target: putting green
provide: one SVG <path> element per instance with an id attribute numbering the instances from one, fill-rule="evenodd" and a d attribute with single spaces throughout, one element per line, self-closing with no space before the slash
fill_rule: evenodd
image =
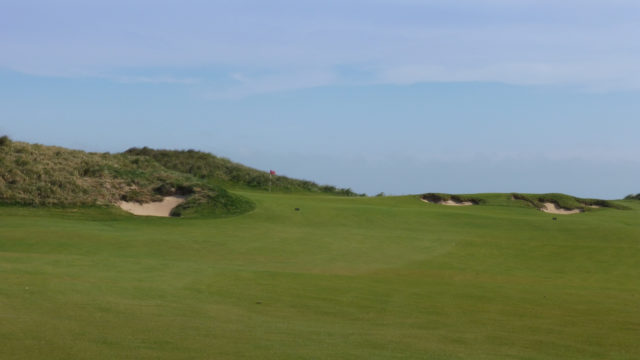
<path id="1" fill-rule="evenodd" d="M 623 201 L 631 210 L 598 209 L 575 215 L 549 215 L 531 208 L 505 194 L 485 194 L 485 205 L 454 207 L 423 203 L 417 196 L 367 198 L 240 192 L 257 203 L 256 210 L 245 215 L 219 219 L 140 218 L 115 209 L 88 208 L 77 210 L 12 207 L 0 207 L 0 359 L 557 359 L 640 359 L 640 201 Z"/>

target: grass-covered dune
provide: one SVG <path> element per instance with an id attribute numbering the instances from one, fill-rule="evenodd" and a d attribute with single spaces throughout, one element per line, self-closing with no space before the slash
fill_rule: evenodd
<path id="1" fill-rule="evenodd" d="M 434 203 L 438 203 L 447 201 L 451 201 L 461 203 L 468 202 L 477 205 L 485 202 L 486 200 L 476 195 L 461 195 L 455 194 L 433 193 L 427 193 L 422 195 L 421 194 L 421 199 Z"/>
<path id="2" fill-rule="evenodd" d="M 626 200 L 640 200 L 640 193 L 639 193 L 635 195 L 631 194 L 625 197 Z"/>
<path id="3" fill-rule="evenodd" d="M 168 169 L 190 174 L 196 177 L 235 188 L 239 187 L 286 192 L 310 192 L 341 195 L 346 196 L 361 196 L 365 194 L 358 194 L 349 189 L 338 188 L 330 185 L 319 185 L 313 181 L 293 179 L 285 176 L 276 175 L 270 176 L 268 172 L 262 171 L 239 164 L 225 158 L 218 157 L 212 154 L 193 150 L 156 150 L 145 147 L 143 148 L 132 148 L 126 151 L 125 154 L 149 157 Z"/>
<path id="4" fill-rule="evenodd" d="M 559 193 L 539 194 L 528 194 L 512 193 L 513 199 L 523 201 L 538 209 L 543 208 L 543 203 L 553 203 L 564 209 L 577 209 L 583 211 L 588 211 L 602 207 L 620 209 L 627 209 L 627 206 L 619 204 L 612 201 L 596 199 L 581 198 Z"/>
<path id="5" fill-rule="evenodd" d="M 187 195 L 189 199 L 174 210 L 174 215 L 228 215 L 244 213 L 254 208 L 254 204 L 250 200 L 229 192 L 223 188 L 184 173 L 167 169 L 148 157 L 123 154 L 97 153 L 90 153 L 58 147 L 12 141 L 5 136 L 0 141 L 0 203 L 18 205 L 43 206 L 110 206 L 120 200 L 142 202 L 156 201 L 167 195 Z"/>
<path id="6" fill-rule="evenodd" d="M 255 211 L 237 217 L 180 219 L 133 217 L 109 208 L 0 207 L 0 359 L 496 359 L 640 359 L 640 280 L 640 203 L 635 200 L 614 201 L 631 209 L 623 211 L 605 207 L 556 219 L 507 194 L 478 194 L 485 202 L 478 206 L 452 207 L 422 202 L 418 196 L 353 198 L 300 193 L 290 194 L 249 191 L 239 193 L 256 204 Z"/>
<path id="7" fill-rule="evenodd" d="M 264 190 L 269 188 L 269 174 L 206 153 L 191 150 L 186 151 L 153 150 L 148 148 L 132 149 L 120 154 L 102 153 L 92 153 L 58 147 L 13 141 L 4 135 L 0 140 L 0 203 L 7 204 L 37 206 L 110 206 L 121 200 L 143 203 L 161 200 L 166 195 L 188 195 L 187 201 L 173 210 L 172 214 L 178 216 L 218 216 L 240 214 L 252 210 L 255 206 L 250 200 L 228 191 L 227 188 L 256 188 Z M 276 175 L 271 179 L 273 191 L 308 192 L 352 196 L 357 194 L 350 190 Z"/>
<path id="8" fill-rule="evenodd" d="M 535 194 L 510 193 L 462 194 L 426 193 L 419 196 L 422 200 L 433 203 L 440 203 L 451 201 L 454 203 L 464 203 L 476 205 L 504 205 L 514 207 L 526 207 L 538 209 L 544 209 L 547 203 L 556 204 L 559 208 L 568 210 L 591 211 L 601 208 L 608 208 L 620 210 L 629 210 L 628 206 L 615 201 L 596 199 L 587 199 L 559 193 Z M 632 198 L 625 197 L 626 201 Z"/>

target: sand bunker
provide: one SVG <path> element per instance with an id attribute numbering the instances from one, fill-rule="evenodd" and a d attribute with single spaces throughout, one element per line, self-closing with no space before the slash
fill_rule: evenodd
<path id="1" fill-rule="evenodd" d="M 467 201 L 459 202 L 452 200 L 448 200 L 444 201 L 442 200 L 437 202 L 433 201 L 430 201 L 426 199 L 422 198 L 421 200 L 424 202 L 435 204 L 445 205 L 452 206 L 466 206 L 475 205 L 471 202 Z"/>
<path id="2" fill-rule="evenodd" d="M 136 202 L 131 202 L 121 201 L 117 203 L 120 208 L 135 215 L 144 216 L 152 216 L 169 217 L 172 210 L 174 208 L 185 201 L 186 196 L 167 196 L 169 197 L 164 197 L 162 201 L 141 204 Z"/>
<path id="3" fill-rule="evenodd" d="M 557 214 L 572 214 L 581 213 L 582 211 L 583 210 L 577 209 L 570 209 L 572 210 L 562 208 L 557 205 L 557 204 L 549 202 L 547 202 L 543 204 L 544 206 L 541 210 L 548 213 Z"/>

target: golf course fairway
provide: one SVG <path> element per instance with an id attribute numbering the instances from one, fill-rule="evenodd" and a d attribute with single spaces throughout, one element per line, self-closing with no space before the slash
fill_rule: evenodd
<path id="1" fill-rule="evenodd" d="M 114 207 L 57 208 L 0 206 L 0 359 L 640 359 L 640 200 L 618 201 L 630 210 L 603 208 L 572 215 L 549 215 L 513 199 L 507 194 L 482 194 L 488 201 L 478 206 L 446 206 L 421 202 L 418 196 L 386 197 L 350 197 L 237 191 L 257 204 L 248 214 L 219 218 L 159 218 L 134 216 Z"/>

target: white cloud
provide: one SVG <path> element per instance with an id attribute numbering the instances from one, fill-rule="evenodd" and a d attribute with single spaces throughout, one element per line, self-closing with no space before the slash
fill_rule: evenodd
<path id="1" fill-rule="evenodd" d="M 519 84 L 569 84 L 591 89 L 640 89 L 640 53 L 635 41 L 640 34 L 640 3 L 625 0 L 601 1 L 460 0 L 434 1 L 403 0 L 299 2 L 275 0 L 268 5 L 257 1 L 113 2 L 108 5 L 79 2 L 53 3 L 17 3 L 0 13 L 0 67 L 36 74 L 72 76 L 98 76 L 124 68 L 235 69 L 246 77 L 231 87 L 212 91 L 212 96 L 236 97 L 250 94 L 334 84 L 344 81 L 333 69 L 345 64 L 366 64 L 374 73 L 370 81 L 386 83 L 413 83 L 423 81 L 486 81 Z M 197 82 L 199 70 L 193 70 L 195 75 L 150 77 L 129 73 L 113 78 L 122 82 L 172 83 L 191 84 Z M 260 69 L 271 75 L 251 75 Z"/>
<path id="2" fill-rule="evenodd" d="M 237 82 L 233 85 L 207 93 L 206 97 L 212 99 L 235 99 L 253 95 L 284 91 L 331 85 L 337 81 L 335 73 L 331 71 L 302 70 L 254 75 L 237 72 L 228 75 Z"/>

